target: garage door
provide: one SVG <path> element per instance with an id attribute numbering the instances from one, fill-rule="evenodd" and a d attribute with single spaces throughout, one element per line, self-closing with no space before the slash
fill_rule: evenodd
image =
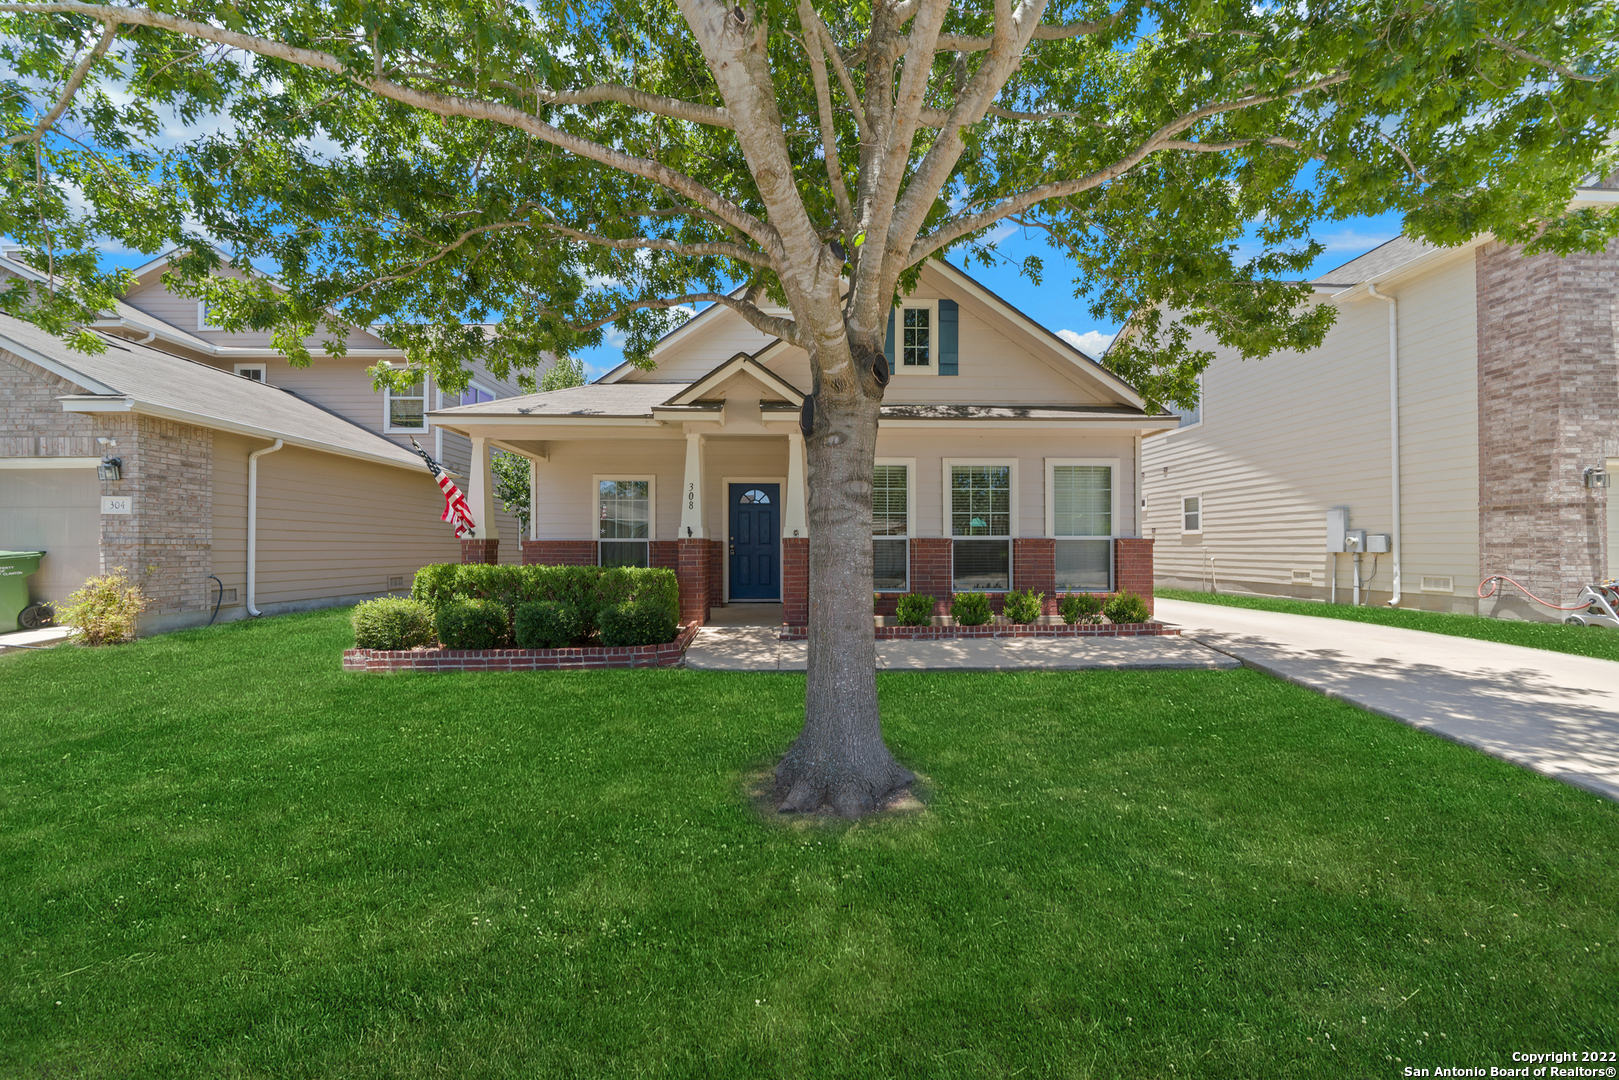
<path id="1" fill-rule="evenodd" d="M 30 461 L 0 459 L 0 550 L 43 550 L 48 553 L 30 582 L 31 599 L 59 603 L 87 578 L 99 573 L 100 491 L 93 462 L 66 467 L 38 468 Z"/>

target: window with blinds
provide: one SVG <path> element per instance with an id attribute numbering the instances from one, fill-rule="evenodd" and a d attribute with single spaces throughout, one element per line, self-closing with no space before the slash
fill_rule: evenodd
<path id="1" fill-rule="evenodd" d="M 649 542 L 651 535 L 651 481 L 647 479 L 598 479 L 598 512 L 599 564 L 606 567 L 621 566 L 645 567 L 649 565 Z"/>
<path id="2" fill-rule="evenodd" d="M 1007 590 L 1010 586 L 1011 467 L 1007 465 L 952 465 L 950 479 L 951 530 L 953 535 L 953 587 L 955 591 Z"/>
<path id="3" fill-rule="evenodd" d="M 1112 591 L 1113 515 L 1113 469 L 1110 465 L 1052 464 L 1049 471 L 1049 496 L 1052 501 L 1052 529 L 1055 540 L 1055 586 L 1060 591 Z"/>
<path id="4" fill-rule="evenodd" d="M 905 591 L 908 587 L 908 490 L 909 470 L 906 465 L 877 465 L 874 470 L 873 491 L 873 543 L 874 589 L 886 591 Z"/>

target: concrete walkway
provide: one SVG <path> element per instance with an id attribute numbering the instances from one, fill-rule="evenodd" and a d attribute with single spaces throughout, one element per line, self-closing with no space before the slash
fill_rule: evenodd
<path id="1" fill-rule="evenodd" d="M 1240 666 L 1238 661 L 1182 637 L 1100 638 L 1073 639 L 976 639 L 926 642 L 895 640 L 877 642 L 878 670 L 948 670 L 967 671 L 1230 668 Z M 706 625 L 685 652 L 685 667 L 701 670 L 738 671 L 802 671 L 806 669 L 807 642 L 780 642 L 778 627 Z"/>
<path id="2" fill-rule="evenodd" d="M 1465 744 L 1587 790 L 1619 800 L 1619 663 L 1491 642 L 1338 620 L 1160 599 L 1155 602 L 1157 619 L 1183 628 L 1184 636 L 1207 644 L 1271 674 Z"/>
<path id="3" fill-rule="evenodd" d="M 20 630 L 0 634 L 0 655 L 7 653 L 20 653 L 32 648 L 41 648 L 55 645 L 69 637 L 73 631 L 71 627 L 61 626 L 54 626 L 36 630 Z"/>

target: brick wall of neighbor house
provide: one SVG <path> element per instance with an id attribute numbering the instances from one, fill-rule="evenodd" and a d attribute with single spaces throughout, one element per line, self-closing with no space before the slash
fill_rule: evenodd
<path id="1" fill-rule="evenodd" d="M 598 560 L 596 541 L 582 540 L 521 540 L 522 565 L 595 565 Z"/>
<path id="2" fill-rule="evenodd" d="M 1047 537 L 1014 538 L 1013 545 L 1013 587 L 1019 590 L 1043 593 L 1042 614 L 1056 614 L 1058 609 L 1057 592 L 1055 582 L 1055 540 Z"/>
<path id="3" fill-rule="evenodd" d="M 119 443 L 114 452 L 123 461 L 120 481 L 101 481 L 101 494 L 129 496 L 133 514 L 101 516 L 102 571 L 123 567 L 141 586 L 152 603 L 144 614 L 148 617 L 202 610 L 209 602 L 205 586 L 212 569 L 212 430 L 132 414 L 100 414 L 101 428 Z"/>
<path id="4" fill-rule="evenodd" d="M 1581 472 L 1619 454 L 1619 362 L 1615 339 L 1619 294 L 1619 245 L 1616 241 L 1605 253 L 1521 258 L 1517 249 L 1495 242 L 1481 249 L 1477 258 L 1480 572 L 1512 576 L 1550 603 L 1569 603 L 1581 585 L 1606 576 L 1607 552 L 1603 550 L 1603 523 L 1612 489 L 1585 488 Z M 1481 605 L 1481 613 L 1541 619 L 1556 617 L 1507 588 L 1504 595 Z"/>
<path id="5" fill-rule="evenodd" d="M 97 457 L 101 453 L 94 436 L 105 433 L 97 428 L 95 416 L 62 412 L 57 396 L 82 392 L 79 388 L 48 371 L 8 352 L 0 351 L 0 457 Z"/>
<path id="6" fill-rule="evenodd" d="M 1153 591 L 1153 540 L 1149 538 L 1121 538 L 1115 539 L 1115 586 L 1117 591 L 1129 591 L 1143 598 L 1150 611 L 1155 611 Z"/>

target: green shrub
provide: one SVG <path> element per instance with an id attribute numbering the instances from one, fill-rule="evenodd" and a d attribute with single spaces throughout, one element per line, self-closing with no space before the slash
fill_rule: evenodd
<path id="1" fill-rule="evenodd" d="M 462 565 L 456 580 L 456 592 L 460 596 L 472 599 L 487 599 L 499 602 L 510 612 L 520 600 L 523 567 L 504 565 L 475 563 Z"/>
<path id="2" fill-rule="evenodd" d="M 1031 624 L 1037 622 L 1040 617 L 1044 593 L 1034 593 L 1028 590 L 1012 590 L 1006 594 L 1002 611 L 1011 623 L 1018 624 Z"/>
<path id="3" fill-rule="evenodd" d="M 1091 594 L 1079 593 L 1072 593 L 1061 597 L 1059 604 L 1059 613 L 1066 624 L 1071 625 L 1078 623 L 1086 624 L 1097 623 L 1101 621 L 1104 603 L 1102 598 Z"/>
<path id="4" fill-rule="evenodd" d="M 513 622 L 515 644 L 522 648 L 562 648 L 571 646 L 581 638 L 581 617 L 577 608 L 556 600 L 538 600 L 521 603 L 516 607 Z"/>
<path id="5" fill-rule="evenodd" d="M 432 645 L 435 640 L 434 614 L 431 606 L 423 601 L 393 597 L 382 597 L 363 602 L 355 607 L 351 620 L 355 635 L 356 647 L 368 649 L 403 650 Z"/>
<path id="6" fill-rule="evenodd" d="M 139 584 L 130 578 L 126 570 L 121 567 L 106 574 L 90 578 L 57 609 L 56 619 L 59 624 L 72 626 L 73 630 L 72 640 L 85 645 L 96 646 L 122 643 L 134 640 L 138 615 L 149 603 Z"/>
<path id="7" fill-rule="evenodd" d="M 427 565 L 419 569 L 414 576 L 410 598 L 427 604 L 434 609 L 456 597 L 457 582 L 461 568 L 461 564 L 451 563 Z"/>
<path id="8" fill-rule="evenodd" d="M 899 598 L 897 606 L 897 623 L 902 626 L 930 626 L 935 606 L 935 598 L 928 594 L 910 593 Z"/>
<path id="9" fill-rule="evenodd" d="M 671 612 L 668 605 L 660 597 L 648 596 L 602 608 L 600 614 L 600 638 L 604 646 L 621 647 L 660 644 L 674 640 L 678 632 L 678 611 Z"/>
<path id="10" fill-rule="evenodd" d="M 435 623 L 438 640 L 444 647 L 457 649 L 487 649 L 501 647 L 508 639 L 507 609 L 498 601 L 487 599 L 450 600 L 438 608 L 435 614 Z"/>
<path id="11" fill-rule="evenodd" d="M 1126 590 L 1122 590 L 1106 602 L 1102 610 L 1110 621 L 1116 624 L 1127 623 L 1142 623 L 1150 620 L 1151 615 L 1146 603 L 1142 598 Z"/>
<path id="12" fill-rule="evenodd" d="M 958 625 L 969 626 L 984 625 L 992 620 L 993 614 L 988 595 L 979 591 L 954 594 L 951 612 Z"/>

